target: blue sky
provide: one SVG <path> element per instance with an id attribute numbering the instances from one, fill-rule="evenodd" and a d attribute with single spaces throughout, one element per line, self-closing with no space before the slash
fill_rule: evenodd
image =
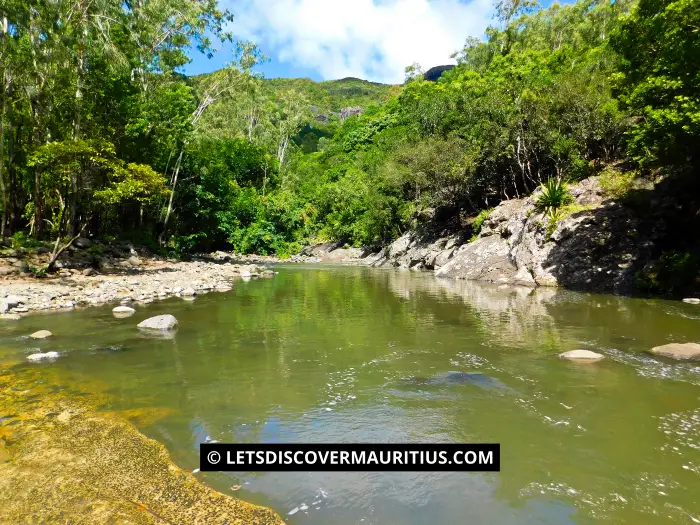
<path id="1" fill-rule="evenodd" d="M 260 69 L 267 77 L 307 77 L 316 80 L 328 80 L 352 76 L 380 82 L 401 83 L 405 67 L 417 61 L 426 69 L 436 65 L 454 63 L 448 56 L 462 47 L 467 36 L 482 37 L 485 29 L 493 20 L 493 0 L 220 0 L 220 6 L 233 11 L 235 19 L 230 27 L 235 39 L 254 41 L 271 60 Z M 184 69 L 187 74 L 197 74 L 217 70 L 231 58 L 231 44 L 222 46 L 211 60 L 193 50 L 193 61 Z"/>

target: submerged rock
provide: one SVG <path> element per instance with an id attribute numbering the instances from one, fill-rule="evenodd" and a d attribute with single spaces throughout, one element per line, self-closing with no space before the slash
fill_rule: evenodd
<path id="1" fill-rule="evenodd" d="M 601 354 L 589 350 L 581 349 L 576 349 L 559 354 L 560 358 L 574 361 L 589 362 L 594 362 L 599 361 L 605 358 L 605 356 Z"/>
<path id="2" fill-rule="evenodd" d="M 440 373 L 428 378 L 422 377 L 412 377 L 405 381 L 409 384 L 420 385 L 451 385 L 466 384 L 478 386 L 485 388 L 490 388 L 509 389 L 508 386 L 496 379 L 481 373 L 449 371 L 451 372 Z"/>
<path id="3" fill-rule="evenodd" d="M 113 309 L 112 312 L 115 317 L 128 317 L 134 314 L 136 311 L 135 309 L 127 306 L 118 306 Z"/>
<path id="4" fill-rule="evenodd" d="M 700 344 L 694 343 L 673 343 L 652 348 L 651 353 L 658 355 L 675 359 L 700 359 Z"/>
<path id="5" fill-rule="evenodd" d="M 138 328 L 145 329 L 165 331 L 173 330 L 177 327 L 178 323 L 177 319 L 171 315 L 167 314 L 152 317 L 145 320 L 138 324 Z"/>
<path id="6" fill-rule="evenodd" d="M 49 361 L 58 359 L 60 356 L 59 352 L 52 351 L 51 352 L 31 354 L 26 359 L 32 362 Z"/>
<path id="7" fill-rule="evenodd" d="M 40 330 L 29 335 L 30 338 L 35 339 L 45 339 L 52 336 L 53 335 L 50 331 L 46 330 Z"/>

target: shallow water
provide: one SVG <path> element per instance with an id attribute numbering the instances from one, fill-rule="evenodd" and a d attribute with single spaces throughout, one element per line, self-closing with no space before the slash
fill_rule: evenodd
<path id="1" fill-rule="evenodd" d="M 199 465 L 198 445 L 208 437 L 223 442 L 495 442 L 502 444 L 501 473 L 196 473 L 200 480 L 226 493 L 274 508 L 291 524 L 482 523 L 515 524 L 617 523 L 644 524 L 700 523 L 700 364 L 665 361 L 644 353 L 653 346 L 673 342 L 700 341 L 700 307 L 677 302 L 622 298 L 544 289 L 535 290 L 440 279 L 427 274 L 348 267 L 281 267 L 273 279 L 238 282 L 231 292 L 205 295 L 190 303 L 175 298 L 143 307 L 131 318 L 115 320 L 109 307 L 33 317 L 0 325 L 0 361 L 14 361 L 40 349 L 64 352 L 57 362 L 21 365 L 56 369 L 73 381 L 102 385 L 114 401 L 108 409 L 165 407 L 167 416 L 140 429 L 167 446 L 177 464 L 191 471 Z M 181 325 L 174 338 L 155 338 L 139 333 L 135 326 L 141 319 L 162 313 L 174 313 Z M 602 363 L 583 365 L 558 360 L 557 353 L 576 348 L 590 348 L 608 356 Z M 38 329 L 52 330 L 54 339 L 38 342 L 23 337 Z M 475 372 L 475 381 L 445 381 L 448 372 Z"/>

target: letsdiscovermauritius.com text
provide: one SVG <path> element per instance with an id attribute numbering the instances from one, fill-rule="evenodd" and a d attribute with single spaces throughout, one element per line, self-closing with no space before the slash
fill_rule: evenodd
<path id="1" fill-rule="evenodd" d="M 202 444 L 201 448 L 200 467 L 202 471 L 258 471 L 311 470 L 340 471 L 383 470 L 404 471 L 427 470 L 465 471 L 500 471 L 500 446 L 496 444 L 445 445 L 431 444 L 334 444 L 311 445 L 307 444 Z"/>

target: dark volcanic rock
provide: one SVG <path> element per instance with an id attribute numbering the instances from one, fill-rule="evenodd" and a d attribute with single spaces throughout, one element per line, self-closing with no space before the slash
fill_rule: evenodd
<path id="1" fill-rule="evenodd" d="M 456 65 L 440 65 L 442 66 L 437 66 L 430 69 L 424 74 L 424 78 L 426 81 L 430 81 L 434 82 L 438 80 L 442 75 L 446 71 L 453 69 Z"/>

